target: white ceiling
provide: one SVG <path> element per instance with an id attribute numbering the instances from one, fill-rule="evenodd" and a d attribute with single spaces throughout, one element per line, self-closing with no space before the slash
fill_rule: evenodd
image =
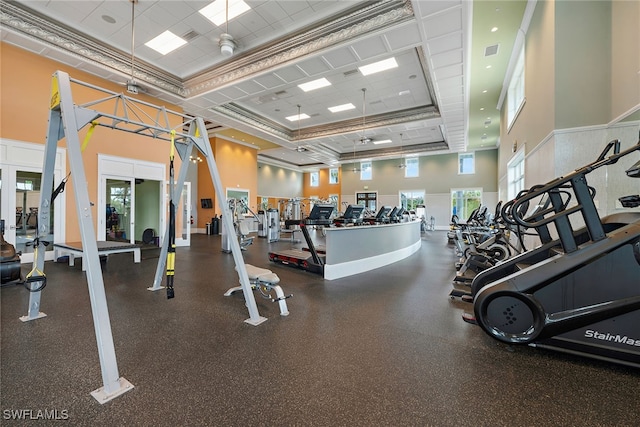
<path id="1" fill-rule="evenodd" d="M 210 1 L 139 0 L 134 7 L 134 78 L 146 92 L 162 100 L 182 106 L 187 114 L 201 116 L 211 123 L 212 132 L 223 133 L 229 128 L 271 142 L 260 145 L 259 159 L 305 170 L 350 162 L 355 158 L 397 158 L 410 152 L 426 154 L 465 151 L 467 144 L 469 75 L 468 68 L 472 3 L 464 0 L 426 1 L 391 0 L 385 1 L 273 1 L 245 0 L 252 9 L 228 22 L 228 30 L 239 46 L 231 58 L 221 55 L 218 41 L 226 26 L 217 27 L 197 12 Z M 26 1 L 8 2 L 2 0 L 2 40 L 22 47 L 123 85 L 131 76 L 132 4 L 129 0 L 89 1 Z M 190 38 L 187 44 L 164 56 L 145 46 L 146 42 L 166 30 Z M 399 68 L 367 76 L 361 74 L 357 67 L 394 56 Z M 305 93 L 296 85 L 323 77 L 333 85 Z M 351 102 L 357 108 L 333 114 L 326 108 Z M 292 122 L 284 117 L 298 114 L 298 107 L 311 118 Z M 391 144 L 360 143 L 363 135 L 374 140 L 393 139 Z"/>

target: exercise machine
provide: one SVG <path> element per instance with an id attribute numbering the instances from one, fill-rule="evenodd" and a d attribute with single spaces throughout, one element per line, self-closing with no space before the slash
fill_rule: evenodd
<path id="1" fill-rule="evenodd" d="M 640 231 L 640 212 L 624 212 L 600 218 L 593 199 L 596 190 L 587 184 L 587 175 L 598 168 L 616 163 L 620 158 L 640 151 L 640 142 L 626 150 L 620 152 L 620 140 L 610 142 L 595 161 L 567 175 L 524 191 L 512 203 L 511 209 L 513 220 L 523 227 L 536 229 L 542 241 L 540 246 L 510 259 L 477 275 L 471 285 L 474 301 L 474 320 L 492 339 L 511 344 L 523 344 L 576 354 L 640 368 Z M 551 206 L 531 216 L 523 215 L 521 207 L 533 200 L 546 195 L 551 199 Z M 629 207 L 640 207 L 640 196 L 634 195 L 622 198 Z M 639 177 L 640 160 L 625 172 L 630 178 Z M 569 204 L 564 192 L 572 192 L 575 204 Z M 584 226 L 577 228 L 572 220 L 580 219 Z M 552 240 L 550 226 L 554 227 L 557 238 Z"/>
<path id="2" fill-rule="evenodd" d="M 378 211 L 374 217 L 366 218 L 365 221 L 372 225 L 375 224 L 384 224 L 389 223 L 390 220 L 389 215 L 392 210 L 391 206 L 382 206 Z"/>
<path id="3" fill-rule="evenodd" d="M 281 316 L 288 316 L 289 314 L 288 308 L 286 303 L 286 299 L 291 298 L 294 294 L 285 295 L 283 289 L 277 284 L 280 282 L 280 278 L 270 270 L 262 268 L 256 267 L 250 264 L 245 264 L 250 282 L 253 290 L 258 290 L 262 297 L 271 301 L 272 302 L 279 302 L 280 312 Z M 244 291 L 240 285 L 232 288 L 225 292 L 224 296 L 230 296 L 237 292 Z M 271 294 L 275 292 L 275 296 Z"/>
<path id="4" fill-rule="evenodd" d="M 3 218 L 0 222 L 0 273 L 2 286 L 17 282 L 21 280 L 21 264 L 20 253 L 16 252 L 15 246 L 5 240 L 4 237 L 5 221 Z"/>
<path id="5" fill-rule="evenodd" d="M 325 256 L 319 253 L 314 244 L 308 231 L 308 227 L 313 226 L 329 226 L 333 223 L 331 217 L 335 208 L 332 204 L 315 204 L 307 218 L 298 222 L 308 247 L 308 251 L 294 249 L 269 252 L 269 260 L 273 262 L 280 263 L 303 269 L 307 271 L 323 275 L 324 273 Z"/>
<path id="6" fill-rule="evenodd" d="M 244 215 L 245 212 L 249 212 L 255 221 L 260 221 L 260 217 L 253 212 L 244 200 L 231 198 L 227 200 L 227 201 L 233 220 L 233 234 L 226 228 L 224 222 L 222 228 L 222 236 L 221 240 L 222 252 L 231 253 L 231 240 L 232 236 L 238 240 L 241 250 L 247 250 L 247 247 L 253 243 L 254 238 L 250 236 L 251 230 L 248 223 L 248 219 Z"/>
<path id="7" fill-rule="evenodd" d="M 258 237 L 267 238 L 268 243 L 279 241 L 280 227 L 279 210 L 274 208 L 270 208 L 266 210 L 258 210 L 258 217 L 259 224 L 258 233 Z"/>
<path id="8" fill-rule="evenodd" d="M 395 206 L 389 214 L 389 221 L 392 223 L 399 223 L 404 221 L 404 216 L 406 212 L 403 206 Z"/>
<path id="9" fill-rule="evenodd" d="M 343 215 L 334 219 L 333 223 L 337 226 L 358 225 L 362 225 L 363 221 L 364 205 L 348 205 Z"/>

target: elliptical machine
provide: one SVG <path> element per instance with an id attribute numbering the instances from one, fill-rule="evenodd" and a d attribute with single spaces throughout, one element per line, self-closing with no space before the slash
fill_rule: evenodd
<path id="1" fill-rule="evenodd" d="M 614 362 L 640 368 L 640 292 L 640 213 L 626 213 L 616 214 L 600 219 L 593 199 L 596 190 L 588 186 L 586 176 L 595 169 L 616 163 L 620 158 L 640 150 L 640 142 L 625 151 L 620 151 L 620 140 L 610 142 L 595 161 L 565 176 L 532 188 L 510 203 L 513 220 L 524 227 L 535 228 L 540 236 L 542 245 L 478 274 L 472 282 L 475 322 L 492 338 L 510 344 L 526 344 Z M 520 207 L 545 194 L 550 198 L 552 206 L 525 218 Z M 640 195 L 622 197 L 627 207 L 640 207 Z M 574 229 L 568 216 L 580 214 L 586 226 Z M 630 177 L 640 177 L 640 161 L 625 172 Z M 569 206 L 563 192 L 570 191 L 575 197 L 577 204 Z M 550 224 L 554 227 L 559 239 L 551 239 Z M 614 153 L 607 157 L 612 148 Z"/>

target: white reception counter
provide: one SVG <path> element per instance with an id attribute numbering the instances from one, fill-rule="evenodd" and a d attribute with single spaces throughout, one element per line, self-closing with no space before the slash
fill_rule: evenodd
<path id="1" fill-rule="evenodd" d="M 420 220 L 401 223 L 365 226 L 326 228 L 326 262 L 324 268 L 324 278 L 330 280 L 352 275 L 382 267 L 406 258 L 418 250 L 421 246 Z"/>

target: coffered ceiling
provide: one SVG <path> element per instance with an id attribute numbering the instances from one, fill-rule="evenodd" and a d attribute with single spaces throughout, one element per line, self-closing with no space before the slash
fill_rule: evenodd
<path id="1" fill-rule="evenodd" d="M 513 45 L 527 1 L 424 1 L 412 0 L 362 1 L 245 0 L 249 10 L 216 26 L 198 11 L 212 2 L 208 1 L 139 0 L 134 4 L 128 0 L 0 1 L 2 40 L 123 85 L 132 79 L 144 92 L 182 107 L 185 113 L 203 117 L 209 124 L 210 132 L 257 148 L 260 160 L 302 170 L 350 163 L 357 159 L 396 158 L 412 154 L 424 155 L 497 147 L 499 133 L 499 115 L 497 107 Z M 187 43 L 163 56 L 144 44 L 168 29 Z M 359 67 L 394 58 L 397 67 L 366 76 Z M 232 56 L 222 55 L 219 44 L 223 33 L 231 34 L 236 47 Z M 324 78 L 330 85 L 305 92 L 298 85 Z M 329 107 L 351 104 L 353 108 L 332 114 Z M 300 113 L 308 118 L 286 119 Z M 231 12 L 235 0 L 229 0 Z"/>

